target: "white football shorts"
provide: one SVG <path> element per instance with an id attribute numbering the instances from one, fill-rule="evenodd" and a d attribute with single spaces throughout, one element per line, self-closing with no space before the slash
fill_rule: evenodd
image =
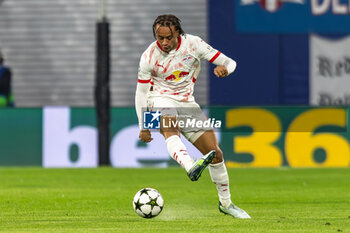
<path id="1" fill-rule="evenodd" d="M 148 109 L 151 111 L 155 111 L 159 110 L 162 116 L 176 116 L 178 120 L 186 123 L 182 125 L 178 125 L 180 130 L 184 137 L 192 143 L 194 143 L 205 131 L 209 130 L 213 130 L 213 128 L 207 127 L 206 128 L 202 127 L 196 127 L 195 122 L 200 121 L 204 121 L 208 119 L 201 109 L 199 105 L 194 101 L 188 102 L 181 102 L 174 99 L 169 98 L 165 97 L 148 97 Z"/>

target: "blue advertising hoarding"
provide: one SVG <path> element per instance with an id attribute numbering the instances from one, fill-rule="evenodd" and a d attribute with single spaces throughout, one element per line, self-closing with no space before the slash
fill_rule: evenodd
<path id="1" fill-rule="evenodd" d="M 267 31 L 267 26 L 264 27 L 260 24 L 266 23 L 266 19 L 260 19 L 262 14 L 271 17 L 277 20 L 270 20 L 271 25 L 276 26 L 279 22 L 277 16 L 282 10 L 299 5 L 295 3 L 285 2 L 273 13 L 266 10 L 256 1 L 249 7 L 247 20 L 256 23 L 256 27 L 242 32 L 242 22 L 237 22 L 238 14 L 243 14 L 236 7 L 243 8 L 237 0 L 223 0 L 217 1 L 209 0 L 209 39 L 210 44 L 237 62 L 237 68 L 235 72 L 225 79 L 219 79 L 212 72 L 214 65 L 209 70 L 210 93 L 209 104 L 215 105 L 310 105 L 310 95 L 310 49 L 309 32 L 297 31 L 293 33 L 285 31 L 292 29 L 293 25 L 288 28 L 280 26 L 281 32 L 276 31 Z M 331 25 L 339 18 L 344 19 L 340 25 L 342 32 L 314 33 L 315 35 L 332 40 L 337 40 L 349 35 L 350 14 L 334 14 L 331 20 L 323 23 L 323 31 L 337 29 Z M 291 14 L 284 17 L 297 21 L 304 16 Z M 329 17 L 330 12 L 334 12 L 331 8 L 327 14 L 317 16 L 315 20 Z M 339 7 L 335 7 L 338 13 Z M 343 0 L 338 3 L 344 4 Z M 257 13 L 254 15 L 254 8 Z M 316 0 L 320 2 L 326 0 Z M 339 0 L 331 0 L 334 2 Z"/>
<path id="2" fill-rule="evenodd" d="M 280 41 L 279 36 L 274 34 L 261 34 L 257 35 L 245 34 L 238 34 L 236 30 L 234 1 L 230 0 L 225 0 L 215 1 L 213 0 L 209 2 L 209 41 L 212 46 L 233 59 L 237 62 L 237 67 L 234 73 L 224 79 L 216 77 L 213 72 L 214 67 L 212 64 L 209 70 L 210 80 L 209 78 L 210 85 L 209 92 L 210 96 L 209 101 L 210 105 L 220 106 L 225 105 L 280 105 L 280 87 L 283 83 L 279 78 L 280 74 L 279 63 L 280 53 L 279 55 Z M 300 40 L 298 40 L 298 45 L 300 49 Z"/>
<path id="3" fill-rule="evenodd" d="M 236 31 L 240 33 L 307 33 L 311 32 L 320 33 L 339 33 L 350 32 L 350 6 L 348 0 L 235 0 Z"/>

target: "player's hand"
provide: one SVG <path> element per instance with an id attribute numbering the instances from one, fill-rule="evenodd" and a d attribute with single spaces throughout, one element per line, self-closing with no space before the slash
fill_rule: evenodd
<path id="1" fill-rule="evenodd" d="M 152 141 L 154 139 L 151 136 L 151 134 L 149 130 L 147 129 L 145 130 L 141 130 L 139 136 L 139 137 L 142 142 L 146 142 L 147 143 Z"/>
<path id="2" fill-rule="evenodd" d="M 223 66 L 217 66 L 214 70 L 214 74 L 218 77 L 226 77 L 228 75 L 228 71 L 226 67 L 227 66 L 221 65 Z"/>

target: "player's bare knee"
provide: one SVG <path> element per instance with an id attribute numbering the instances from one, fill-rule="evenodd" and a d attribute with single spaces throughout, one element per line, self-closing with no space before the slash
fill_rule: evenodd
<path id="1" fill-rule="evenodd" d="M 178 129 L 174 128 L 170 130 L 170 129 L 163 130 L 165 129 L 161 128 L 160 131 L 160 132 L 165 138 L 166 139 L 174 135 L 180 136 L 180 131 Z"/>
<path id="2" fill-rule="evenodd" d="M 212 164 L 214 164 L 219 163 L 223 161 L 223 153 L 219 147 L 218 147 L 214 150 L 216 151 L 216 155 L 212 162 Z"/>
<path id="3" fill-rule="evenodd" d="M 161 127 L 160 132 L 166 139 L 174 135 L 176 135 L 180 136 L 180 131 L 176 123 L 177 118 L 174 116 L 168 116 L 166 115 L 161 117 Z"/>
<path id="4" fill-rule="evenodd" d="M 170 137 L 175 135 L 180 136 L 180 132 L 179 131 L 175 132 L 177 131 L 173 131 L 171 132 L 161 132 L 165 139 L 169 138 Z"/>

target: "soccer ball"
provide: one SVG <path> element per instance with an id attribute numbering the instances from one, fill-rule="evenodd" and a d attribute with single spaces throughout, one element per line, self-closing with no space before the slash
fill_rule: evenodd
<path id="1" fill-rule="evenodd" d="M 156 190 L 152 188 L 143 188 L 137 192 L 133 199 L 133 207 L 136 213 L 140 216 L 146 218 L 151 218 L 155 217 L 160 214 L 163 208 L 164 201 L 160 193 Z"/>

